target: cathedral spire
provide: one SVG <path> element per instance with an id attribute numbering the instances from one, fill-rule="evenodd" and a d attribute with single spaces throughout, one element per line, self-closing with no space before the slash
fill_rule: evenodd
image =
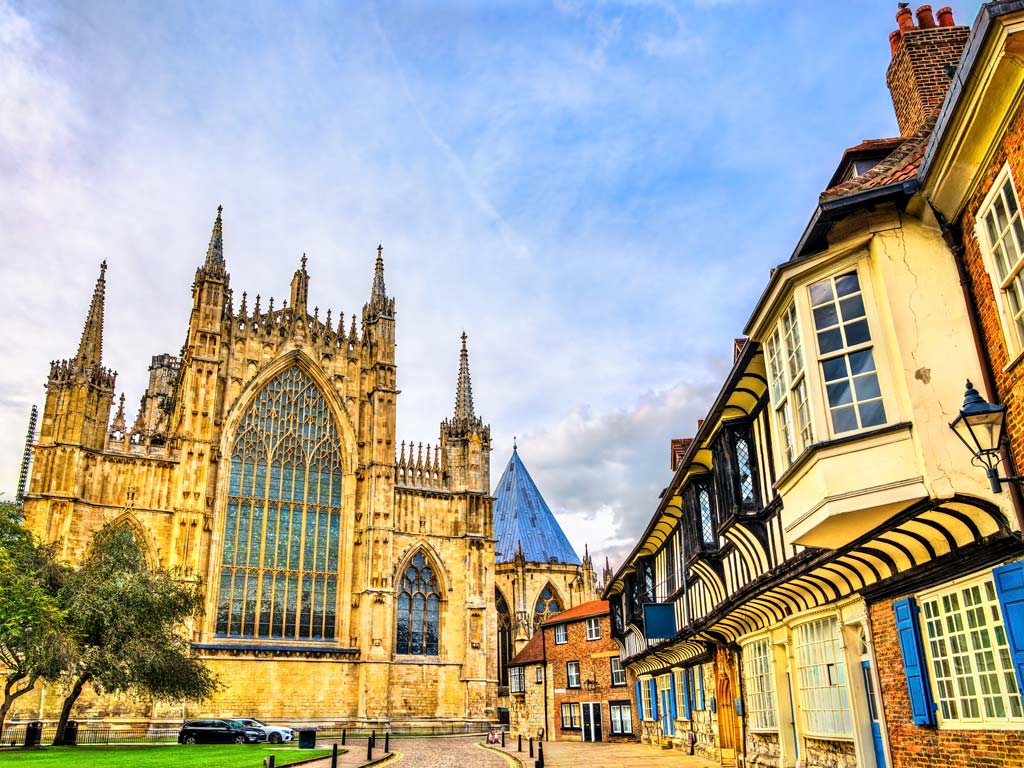
<path id="1" fill-rule="evenodd" d="M 225 264 L 223 251 L 222 228 L 222 206 L 218 206 L 217 211 L 217 215 L 213 227 L 210 241 L 204 265 L 204 269 L 210 274 L 221 275 L 225 272 Z"/>
<path id="2" fill-rule="evenodd" d="M 99 368 L 101 364 L 104 313 L 106 260 L 101 263 L 100 272 L 94 290 L 75 361 L 80 368 Z"/>
<path id="3" fill-rule="evenodd" d="M 384 272 L 382 250 L 382 244 L 378 245 L 375 267 L 375 271 L 371 294 L 371 305 L 386 300 L 386 292 L 384 280 Z"/>
<path id="4" fill-rule="evenodd" d="M 460 355 L 460 365 L 458 377 L 454 417 L 455 422 L 471 420 L 475 418 L 468 360 L 467 336 L 464 331 L 461 337 L 462 345 Z"/>
<path id="5" fill-rule="evenodd" d="M 306 253 L 303 253 L 300 262 L 300 267 L 294 274 L 290 288 L 290 303 L 296 322 L 304 325 L 306 320 L 309 277 L 306 269 L 307 261 Z"/>

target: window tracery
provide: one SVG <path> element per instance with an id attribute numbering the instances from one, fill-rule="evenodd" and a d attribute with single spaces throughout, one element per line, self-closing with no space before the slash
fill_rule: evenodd
<path id="1" fill-rule="evenodd" d="M 435 656 L 439 654 L 439 642 L 440 596 L 436 577 L 423 552 L 417 552 L 403 574 L 397 598 L 397 630 L 396 653 L 406 655 L 420 655 Z"/>
<path id="2" fill-rule="evenodd" d="M 562 611 L 563 607 L 559 599 L 550 585 L 547 585 L 541 592 L 536 602 L 533 620 L 533 631 L 535 632 L 539 629 L 542 622 Z"/>
<path id="3" fill-rule="evenodd" d="M 332 640 L 335 636 L 342 488 L 342 443 L 326 400 L 311 379 L 295 365 L 268 382 L 249 406 L 236 431 L 230 463 L 230 476 L 222 556 L 216 631 L 221 636 L 297 640 Z"/>

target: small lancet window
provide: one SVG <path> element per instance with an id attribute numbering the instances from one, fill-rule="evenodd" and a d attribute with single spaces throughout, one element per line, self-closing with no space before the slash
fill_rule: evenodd
<path id="1" fill-rule="evenodd" d="M 397 602 L 397 635 L 396 654 L 439 656 L 439 641 L 440 596 L 436 576 L 423 553 L 419 551 L 413 558 L 402 577 Z"/>

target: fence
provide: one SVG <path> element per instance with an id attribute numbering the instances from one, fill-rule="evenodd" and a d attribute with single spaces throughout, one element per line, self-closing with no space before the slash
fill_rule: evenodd
<path id="1" fill-rule="evenodd" d="M 176 740 L 179 728 L 151 728 L 145 725 L 131 726 L 113 726 L 98 724 L 83 723 L 79 725 L 77 740 L 78 744 L 126 744 Z M 3 745 L 19 745 L 24 744 L 27 726 L 25 723 L 7 725 L 4 730 L 2 741 Z M 48 723 L 43 725 L 41 743 L 46 744 L 52 743 L 56 730 L 56 723 Z"/>
<path id="2" fill-rule="evenodd" d="M 377 727 L 368 726 L 364 724 L 349 726 L 336 724 L 332 725 L 308 726 L 316 729 L 318 739 L 341 738 L 344 731 L 347 738 L 364 739 L 375 733 L 379 737 L 383 737 L 386 732 L 394 736 L 427 736 L 462 735 L 486 733 L 491 725 L 484 723 L 454 722 L 452 723 L 412 723 L 408 724 L 394 723 L 390 725 L 382 724 Z"/>

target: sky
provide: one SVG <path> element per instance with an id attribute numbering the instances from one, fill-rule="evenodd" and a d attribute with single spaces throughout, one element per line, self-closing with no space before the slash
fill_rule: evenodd
<path id="1" fill-rule="evenodd" d="M 844 149 L 866 138 L 898 135 L 885 80 L 896 2 L 795 0 L 556 0 L 332 2 L 0 2 L 0 280 L 8 292 L 0 311 L 0 493 L 14 497 L 31 404 L 43 405 L 49 360 L 74 356 L 100 261 L 108 260 L 103 362 L 116 371 L 133 421 L 152 355 L 181 350 L 195 269 L 203 261 L 217 205 L 224 205 L 224 252 L 235 295 L 285 298 L 302 253 L 308 254 L 311 306 L 357 314 L 369 296 L 377 244 L 383 244 L 387 290 L 397 300 L 398 440 L 437 442 L 439 422 L 453 411 L 461 332 L 467 332 L 476 411 L 492 427 L 491 481 L 496 485 L 517 437 L 520 455 L 577 551 L 617 565 L 644 529 L 670 476 L 669 440 L 692 435 L 732 366 L 732 348 L 773 266 L 788 259 Z M 975 7 L 957 8 L 957 23 L 971 23 Z"/>

